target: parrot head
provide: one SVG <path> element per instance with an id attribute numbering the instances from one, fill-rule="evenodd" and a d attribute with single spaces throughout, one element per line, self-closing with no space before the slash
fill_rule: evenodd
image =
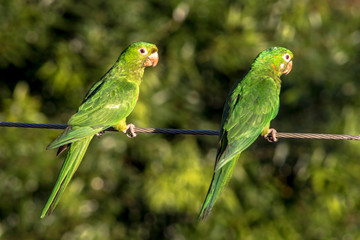
<path id="1" fill-rule="evenodd" d="M 158 48 L 154 44 L 143 42 L 136 42 L 134 43 L 133 43 L 127 48 L 124 51 L 120 56 L 120 58 L 123 58 L 126 63 L 131 65 L 136 68 L 142 68 L 151 66 L 154 67 L 157 65 L 159 58 L 158 52 Z"/>
<path id="2" fill-rule="evenodd" d="M 274 47 L 266 50 L 265 50 L 258 55 L 254 62 L 255 65 L 262 65 L 266 69 L 270 69 L 276 73 L 276 75 L 280 76 L 283 74 L 287 74 L 291 71 L 293 63 L 292 61 L 293 57 L 293 53 L 289 50 L 285 48 L 281 47 Z"/>

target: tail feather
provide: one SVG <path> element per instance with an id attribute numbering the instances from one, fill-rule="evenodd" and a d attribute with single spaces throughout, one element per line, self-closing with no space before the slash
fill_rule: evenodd
<path id="1" fill-rule="evenodd" d="M 74 126 L 70 126 L 65 129 L 63 133 L 62 133 L 53 141 L 47 146 L 47 149 L 52 149 L 57 148 L 70 143 L 75 142 L 84 138 L 95 135 L 97 133 L 107 128 L 108 127 L 98 126 L 90 126 L 82 127 Z"/>
<path id="2" fill-rule="evenodd" d="M 220 169 L 214 171 L 214 174 L 206 197 L 199 215 L 199 219 L 203 220 L 207 220 L 206 219 L 210 213 L 212 208 L 215 203 L 216 200 L 223 190 L 230 179 L 237 161 L 240 155 L 240 153 L 237 155 Z"/>
<path id="3" fill-rule="evenodd" d="M 78 141 L 74 142 L 70 145 L 70 149 L 64 162 L 53 190 L 42 212 L 41 217 L 42 218 L 46 216 L 50 215 L 57 205 L 64 191 L 81 162 L 84 155 L 93 136 L 88 136 Z"/>

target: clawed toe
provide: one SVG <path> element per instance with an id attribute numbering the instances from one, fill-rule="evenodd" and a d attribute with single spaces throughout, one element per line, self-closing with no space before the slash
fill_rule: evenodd
<path id="1" fill-rule="evenodd" d="M 265 135 L 264 136 L 265 139 L 270 142 L 277 142 L 278 140 L 276 136 L 277 132 L 275 129 L 271 128 L 270 128 L 267 134 Z"/>
<path id="2" fill-rule="evenodd" d="M 96 132 L 96 136 L 100 138 L 101 136 L 102 138 L 102 134 L 103 135 L 105 131 L 101 131 L 97 133 Z"/>
<path id="3" fill-rule="evenodd" d="M 133 138 L 137 136 L 137 134 L 135 132 L 135 125 L 133 124 L 128 124 L 126 129 L 123 131 L 129 138 Z"/>

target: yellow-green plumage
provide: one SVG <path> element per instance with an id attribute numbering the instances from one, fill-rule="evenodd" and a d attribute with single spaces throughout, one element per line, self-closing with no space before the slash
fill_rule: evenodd
<path id="1" fill-rule="evenodd" d="M 45 206 L 41 216 L 42 218 L 46 215 L 50 214 L 56 206 L 69 182 L 77 169 L 85 153 L 90 142 L 94 135 L 86 137 L 71 144 L 68 154 L 64 162 L 61 170 L 58 177 L 58 180 L 55 185 L 53 192 Z"/>
<path id="2" fill-rule="evenodd" d="M 80 164 L 90 142 L 94 135 L 112 126 L 121 131 L 126 130 L 126 117 L 131 113 L 135 106 L 139 95 L 139 86 L 142 80 L 145 67 L 152 66 L 156 66 L 158 59 L 157 47 L 153 44 L 142 42 L 135 42 L 123 51 L 118 59 L 109 71 L 97 82 L 92 87 L 85 97 L 77 112 L 70 119 L 68 123 L 70 126 L 53 141 L 49 145 L 47 149 L 59 148 L 60 153 L 70 145 L 69 151 L 67 155 L 53 190 L 41 214 L 41 218 L 51 213 L 58 203 L 66 187 Z"/>
<path id="3" fill-rule="evenodd" d="M 214 171 L 213 178 L 201 210 L 199 218 L 205 220 L 208 216 L 217 198 L 221 193 L 232 175 L 235 166 L 240 154 L 254 142 L 263 131 L 267 132 L 270 122 L 277 115 L 279 107 L 279 97 L 281 81 L 279 76 L 291 72 L 293 54 L 287 48 L 275 47 L 266 50 L 260 53 L 254 61 L 246 75 L 240 80 L 236 82 L 229 95 L 224 108 L 219 138 L 219 142 Z"/>

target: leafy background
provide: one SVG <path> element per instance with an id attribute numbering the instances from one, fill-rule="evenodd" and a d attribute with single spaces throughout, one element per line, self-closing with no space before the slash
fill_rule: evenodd
<path id="1" fill-rule="evenodd" d="M 140 101 L 128 120 L 140 127 L 207 129 L 218 129 L 225 99 L 233 83 L 245 73 L 255 56 L 261 51 L 272 46 L 285 46 L 294 52 L 293 72 L 283 78 L 280 113 L 271 125 L 281 131 L 359 134 L 360 100 L 360 2 L 355 0 L 271 1 L 252 0 L 236 1 L 215 0 L 211 1 L 147 0 L 128 1 L 114 0 L 64 1 L 42 0 L 9 0 L 0 4 L 0 121 L 64 124 L 76 110 L 89 87 L 107 71 L 124 48 L 134 41 L 147 41 L 159 45 L 160 62 L 156 68 L 146 70 L 141 89 Z M 59 134 L 59 130 L 1 128 L 0 144 L 0 238 L 5 239 L 277 239 L 360 239 L 360 233 L 360 148 L 358 142 L 281 139 L 276 145 L 259 138 L 241 157 L 228 188 L 217 202 L 208 221 L 198 224 L 197 216 L 211 180 L 217 142 L 215 136 L 196 136 L 149 134 L 130 139 L 123 134 L 107 133 L 100 139 L 94 138 L 84 160 L 53 215 L 42 220 L 39 216 L 59 172 L 64 157 L 55 158 L 55 151 L 44 151 L 47 144 Z"/>

